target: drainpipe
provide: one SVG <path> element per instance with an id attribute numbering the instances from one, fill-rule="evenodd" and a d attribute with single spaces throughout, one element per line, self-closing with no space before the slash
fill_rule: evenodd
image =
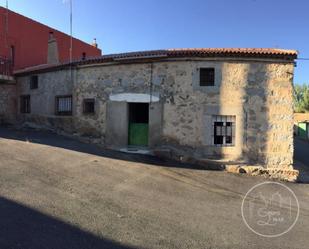
<path id="1" fill-rule="evenodd" d="M 153 64 L 151 61 L 150 67 L 151 65 L 150 72 L 150 108 L 152 104 L 153 87 Z"/>

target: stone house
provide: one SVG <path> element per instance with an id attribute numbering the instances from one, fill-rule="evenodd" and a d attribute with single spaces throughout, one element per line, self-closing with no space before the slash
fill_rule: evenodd
<path id="1" fill-rule="evenodd" d="M 69 64 L 45 65 L 15 71 L 16 83 L 16 121 L 21 122 L 29 122 L 89 138 L 110 148 L 117 149 L 138 150 L 144 148 L 157 152 L 167 151 L 182 158 L 207 158 L 231 160 L 252 165 L 260 165 L 269 172 L 278 172 L 294 175 L 293 164 L 293 84 L 294 61 L 298 53 L 293 50 L 271 49 L 209 49 L 182 49 L 136 52 L 102 56 L 98 58 L 79 61 Z"/>

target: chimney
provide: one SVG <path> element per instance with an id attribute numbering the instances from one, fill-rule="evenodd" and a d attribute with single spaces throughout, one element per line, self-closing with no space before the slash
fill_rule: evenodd
<path id="1" fill-rule="evenodd" d="M 58 48 L 57 40 L 55 39 L 53 31 L 50 31 L 49 34 L 48 47 L 47 64 L 55 64 L 59 63 L 59 59 Z"/>
<path id="2" fill-rule="evenodd" d="M 92 45 L 93 47 L 98 48 L 98 46 L 96 38 L 94 38 Z"/>

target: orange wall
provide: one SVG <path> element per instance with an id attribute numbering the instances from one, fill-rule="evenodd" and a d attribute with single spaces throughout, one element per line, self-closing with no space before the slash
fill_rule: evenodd
<path id="1" fill-rule="evenodd" d="M 47 51 L 49 32 L 53 31 L 58 43 L 59 56 L 60 62 L 68 62 L 70 57 L 69 55 L 70 43 L 70 36 L 56 30 L 33 20 L 11 11 L 9 11 L 8 18 L 8 36 L 6 36 L 6 9 L 0 6 L 0 56 L 10 58 L 10 48 L 13 44 L 15 48 L 15 63 L 14 70 L 37 65 L 47 63 Z M 74 38 L 73 43 L 73 59 L 79 60 L 82 56 L 82 53 L 85 52 L 87 57 L 101 56 L 101 50 L 94 47 L 86 43 Z M 8 39 L 8 47 L 6 44 Z"/>
<path id="2" fill-rule="evenodd" d="M 309 113 L 294 113 L 294 123 L 305 122 L 309 122 Z"/>

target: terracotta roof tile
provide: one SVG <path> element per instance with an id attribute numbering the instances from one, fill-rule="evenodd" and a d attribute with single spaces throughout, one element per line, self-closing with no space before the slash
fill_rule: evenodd
<path id="1" fill-rule="evenodd" d="M 293 50 L 270 48 L 183 48 L 181 49 L 173 49 L 157 50 L 143 51 L 114 54 L 99 56 L 101 57 L 90 58 L 86 60 L 73 61 L 72 65 L 80 65 L 101 63 L 110 62 L 117 62 L 134 60 L 147 59 L 169 58 L 190 57 L 237 57 L 266 58 L 274 58 L 292 61 L 297 58 L 297 51 Z M 42 71 L 66 67 L 70 65 L 71 63 L 65 63 L 61 64 L 57 64 L 49 65 L 46 64 L 20 70 L 13 72 L 17 75 L 20 74 L 24 74 L 32 72 Z"/>

